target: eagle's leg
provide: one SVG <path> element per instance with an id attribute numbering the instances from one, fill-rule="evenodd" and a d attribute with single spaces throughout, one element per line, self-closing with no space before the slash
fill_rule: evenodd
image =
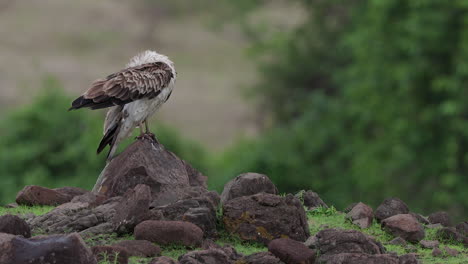
<path id="1" fill-rule="evenodd" d="M 145 135 L 144 131 L 143 130 L 143 124 L 142 122 L 139 126 L 140 131 L 140 135 L 135 138 L 137 139 L 143 139 Z"/>
<path id="2" fill-rule="evenodd" d="M 147 119 L 144 121 L 146 130 L 146 135 L 150 137 L 150 139 L 154 140 L 155 142 L 159 144 L 159 141 L 156 139 L 155 134 L 151 133 L 149 129 L 148 121 Z"/>

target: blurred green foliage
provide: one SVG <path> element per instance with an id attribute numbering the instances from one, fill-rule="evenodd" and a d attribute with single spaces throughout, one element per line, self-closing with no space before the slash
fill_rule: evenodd
<path id="1" fill-rule="evenodd" d="M 105 164 L 105 153 L 97 156 L 95 150 L 102 136 L 102 130 L 103 116 L 88 110 L 66 112 L 73 98 L 66 96 L 60 83 L 52 77 L 44 79 L 42 92 L 30 103 L 8 113 L 0 121 L 0 180 L 0 204 L 14 201 L 17 192 L 27 185 L 39 185 L 52 188 L 67 186 L 74 186 L 91 189 Z M 201 147 L 194 143 L 183 139 L 173 130 L 162 125 L 158 125 L 154 130 L 158 138 L 167 148 L 193 164 L 197 169 L 206 170 L 205 153 Z M 123 144 L 122 148 L 134 140 L 130 139 Z"/>
<path id="2" fill-rule="evenodd" d="M 437 210 L 449 210 L 458 215 L 468 216 L 468 91 L 465 87 L 468 79 L 468 5 L 466 1 L 411 0 L 369 0 L 349 1 L 297 0 L 303 4 L 307 19 L 293 31 L 279 38 L 271 35 L 253 43 L 257 50 L 261 50 L 259 64 L 263 77 L 255 89 L 260 99 L 269 111 L 274 121 L 272 129 L 257 141 L 247 141 L 229 151 L 224 157 L 222 179 L 240 172 L 253 171 L 269 174 L 282 192 L 310 188 L 325 196 L 325 200 L 341 208 L 351 202 L 360 200 L 376 205 L 389 196 L 397 196 L 408 202 L 412 209 L 428 213 Z M 242 10 L 247 13 L 254 9 L 250 6 Z"/>

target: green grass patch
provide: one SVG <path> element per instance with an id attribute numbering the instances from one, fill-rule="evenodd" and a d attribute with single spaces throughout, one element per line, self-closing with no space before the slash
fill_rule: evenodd
<path id="1" fill-rule="evenodd" d="M 20 215 L 18 216 L 29 214 L 31 213 L 37 216 L 45 214 L 49 212 L 56 207 L 50 206 L 27 206 L 21 205 L 16 208 L 8 208 L 0 207 L 0 215 L 5 215 L 9 214 L 16 215 Z"/>

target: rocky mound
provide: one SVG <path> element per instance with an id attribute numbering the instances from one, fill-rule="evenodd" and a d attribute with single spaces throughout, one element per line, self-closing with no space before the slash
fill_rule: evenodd
<path id="1" fill-rule="evenodd" d="M 411 212 L 404 202 L 396 198 L 386 199 L 375 211 L 363 202 L 351 205 L 345 218 L 359 230 L 348 230 L 324 227 L 312 233 L 318 224 L 307 219 L 307 214 L 316 210 L 331 210 L 315 192 L 309 191 L 297 194 L 279 195 L 276 187 L 265 174 L 249 173 L 241 174 L 226 185 L 221 197 L 215 192 L 206 189 L 206 177 L 158 143 L 144 139 L 137 141 L 106 166 L 101 174 L 93 192 L 71 187 L 52 189 L 36 186 L 27 186 L 18 194 L 17 203 L 28 205 L 58 205 L 52 211 L 40 216 L 23 216 L 26 220 L 13 215 L 0 216 L 0 263 L 128 263 L 132 256 L 148 258 L 146 263 L 227 263 L 231 264 L 330 263 L 419 263 L 415 254 L 397 254 L 388 251 L 383 244 L 362 232 L 379 221 L 382 231 L 396 238 L 389 243 L 415 245 L 433 250 L 434 256 L 448 254 L 465 254 L 446 247 L 442 254 L 439 241 L 424 241 L 427 229 L 433 225 L 441 225 L 437 237 L 443 242 L 468 244 L 466 222 L 451 227 L 451 221 L 446 213 L 440 212 L 431 215 L 429 219 Z M 240 254 L 231 245 L 214 243 L 219 237 L 221 231 L 248 243 L 260 243 L 265 251 L 246 255 Z M 104 234 L 131 237 L 135 239 L 88 246 L 83 240 L 100 236 Z M 180 255 L 177 260 L 160 256 L 162 247 L 177 246 L 187 249 L 187 253 Z M 45 235 L 31 237 L 31 233 Z"/>

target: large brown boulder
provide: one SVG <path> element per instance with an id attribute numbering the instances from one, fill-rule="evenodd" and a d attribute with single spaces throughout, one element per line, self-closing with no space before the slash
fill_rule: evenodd
<path id="1" fill-rule="evenodd" d="M 241 239 L 255 241 L 267 244 L 272 240 L 285 237 L 300 241 L 305 241 L 309 236 L 309 229 L 304 209 L 300 201 L 292 195 L 288 195 L 285 197 L 271 194 L 261 193 L 256 195 L 240 197 L 230 200 L 223 205 L 223 221 L 227 231 L 237 234 Z"/>
<path id="2" fill-rule="evenodd" d="M 401 200 L 398 198 L 387 198 L 378 206 L 375 212 L 375 217 L 377 220 L 379 222 L 389 217 L 399 214 L 407 214 L 409 213 L 409 209 L 407 205 Z"/>
<path id="3" fill-rule="evenodd" d="M 128 233 L 132 233 L 136 225 L 148 219 L 149 215 L 149 207 L 151 199 L 151 191 L 148 185 L 140 184 L 133 189 L 128 190 L 124 195 L 122 201 L 116 208 L 116 212 L 112 220 L 114 227 L 115 231 L 120 234 Z"/>
<path id="4" fill-rule="evenodd" d="M 186 221 L 196 225 L 202 229 L 206 237 L 213 237 L 217 235 L 216 228 L 217 219 L 216 215 L 219 202 L 219 195 L 215 192 L 208 192 L 196 197 L 192 197 L 178 201 L 172 204 L 153 208 L 150 212 L 150 220 Z"/>
<path id="5" fill-rule="evenodd" d="M 329 256 L 345 253 L 358 253 L 375 255 L 376 254 L 385 254 L 385 249 L 381 244 L 374 239 L 356 230 L 327 229 L 326 229 L 316 233 L 314 242 L 309 245 L 309 247 L 317 249 L 319 251 L 321 260 L 328 259 Z"/>
<path id="6" fill-rule="evenodd" d="M 121 197 L 115 197 L 104 202 L 100 205 L 96 207 L 91 207 L 89 203 L 83 202 L 72 202 L 60 205 L 46 214 L 33 218 L 28 222 L 33 230 L 40 230 L 47 233 L 61 233 L 80 232 L 81 234 L 88 233 L 100 234 L 105 233 L 109 233 L 113 231 L 112 220 L 115 214 L 116 209 L 121 203 Z"/>
<path id="7" fill-rule="evenodd" d="M 390 233 L 396 237 L 400 237 L 410 242 L 416 243 L 423 239 L 425 236 L 424 228 L 415 217 L 409 214 L 400 214 L 387 218 L 382 221 L 382 226 L 386 231 Z"/>
<path id="8" fill-rule="evenodd" d="M 49 236 L 29 239 L 27 239 L 6 234 L 0 233 L 0 264 L 11 264 L 9 263 L 22 264 L 61 263 L 74 264 L 95 264 L 96 260 L 93 255 L 90 249 L 86 247 L 84 242 L 79 235 L 75 233 L 68 235 Z"/>
<path id="9" fill-rule="evenodd" d="M 139 139 L 129 146 L 123 152 L 108 163 L 102 172 L 93 190 L 95 192 L 111 197 L 124 195 L 128 189 L 133 189 L 139 184 L 144 184 L 150 187 L 153 200 L 158 203 L 152 206 L 169 204 L 184 198 L 185 194 L 195 187 L 202 191 L 206 191 L 206 177 L 171 152 L 165 149 L 163 145 L 148 139 Z"/>
<path id="10" fill-rule="evenodd" d="M 24 220 L 19 217 L 15 215 L 2 215 L 4 216 L 0 216 L 0 233 L 6 233 L 16 235 L 20 235 L 24 237 L 29 238 L 31 235 L 31 230 L 29 226 Z"/>
<path id="11" fill-rule="evenodd" d="M 255 173 L 245 173 L 240 175 L 239 175 L 225 185 L 223 191 L 221 195 L 221 202 L 223 204 L 229 200 L 239 197 L 252 195 L 263 192 L 265 193 L 278 194 L 278 191 L 276 187 L 266 175 Z"/>
<path id="12" fill-rule="evenodd" d="M 35 205 L 49 205 L 51 206 L 63 204 L 71 201 L 75 197 L 89 192 L 81 188 L 73 187 L 66 187 L 51 189 L 44 187 L 32 185 L 24 187 L 17 195 L 16 199 L 16 203 L 22 205 L 26 205 L 30 206 Z"/>
<path id="13" fill-rule="evenodd" d="M 313 264 L 315 261 L 316 253 L 314 250 L 310 249 L 300 242 L 291 239 L 283 238 L 279 238 L 281 239 L 276 239 L 270 242 L 268 246 L 268 250 L 281 260 L 286 263 L 292 263 Z"/>
<path id="14" fill-rule="evenodd" d="M 141 223 L 136 226 L 134 232 L 135 238 L 139 240 L 146 240 L 162 245 L 176 244 L 195 247 L 201 245 L 203 238 L 203 231 L 198 227 L 192 223 L 179 221 L 161 221 L 149 220 Z"/>

